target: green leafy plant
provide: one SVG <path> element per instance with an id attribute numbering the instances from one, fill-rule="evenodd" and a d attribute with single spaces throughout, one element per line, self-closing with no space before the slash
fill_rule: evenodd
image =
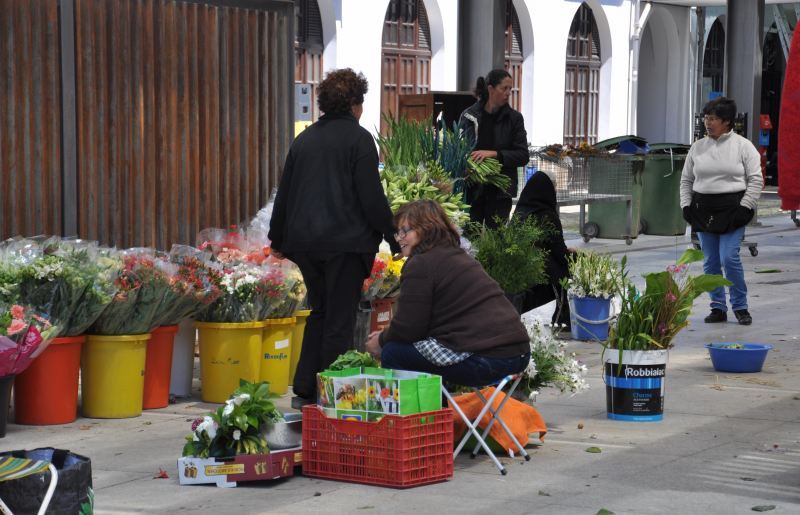
<path id="1" fill-rule="evenodd" d="M 404 118 L 397 118 L 384 114 L 383 118 L 387 125 L 388 135 L 378 135 L 377 140 L 385 166 L 393 168 L 398 167 L 416 167 L 420 164 L 435 158 L 435 137 L 433 129 L 428 123 Z"/>
<path id="2" fill-rule="evenodd" d="M 378 367 L 381 365 L 367 352 L 361 352 L 354 350 L 350 350 L 340 355 L 328 368 L 328 370 L 338 371 L 349 368 L 364 367 Z"/>
<path id="3" fill-rule="evenodd" d="M 469 206 L 464 203 L 462 193 L 454 193 L 454 186 L 444 173 L 440 165 L 433 162 L 427 162 L 414 167 L 399 166 L 395 167 L 386 166 L 381 173 L 381 182 L 391 208 L 394 212 L 401 206 L 414 200 L 427 199 L 434 200 L 440 204 L 450 219 L 457 225 L 462 225 L 468 218 L 466 211 Z"/>
<path id="4" fill-rule="evenodd" d="M 545 284 L 548 279 L 545 268 L 548 251 L 538 245 L 546 240 L 551 230 L 545 227 L 532 216 L 523 221 L 514 218 L 506 224 L 502 225 L 495 229 L 491 229 L 481 224 L 471 224 L 470 229 L 475 257 L 481 264 L 489 276 L 495 280 L 506 293 L 511 294 L 519 293 L 536 284 Z"/>
<path id="5" fill-rule="evenodd" d="M 183 456 L 208 457 L 225 457 L 240 454 L 257 454 L 269 452 L 267 443 L 262 433 L 262 429 L 269 424 L 284 420 L 282 414 L 275 407 L 271 399 L 278 396 L 269 390 L 269 384 L 265 382 L 253 383 L 241 380 L 239 388 L 233 392 L 229 400 L 214 412 L 204 417 L 193 420 L 192 431 L 186 438 L 187 442 L 183 449 Z"/>
<path id="6" fill-rule="evenodd" d="M 694 300 L 701 294 L 732 283 L 720 275 L 711 274 L 689 275 L 689 264 L 703 260 L 703 251 L 688 248 L 674 265 L 670 265 L 665 271 L 645 274 L 646 289 L 643 293 L 638 292 L 633 284 L 629 284 L 623 292 L 621 308 L 616 320 L 610 329 L 606 347 L 619 350 L 621 355 L 623 350 L 653 350 L 670 348 L 675 335 L 688 325 L 688 319 Z"/>

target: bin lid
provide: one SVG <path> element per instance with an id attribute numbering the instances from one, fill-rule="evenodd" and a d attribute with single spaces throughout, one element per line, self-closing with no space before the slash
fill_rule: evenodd
<path id="1" fill-rule="evenodd" d="M 597 149 L 603 149 L 610 152 L 613 151 L 620 154 L 645 154 L 650 150 L 647 141 L 643 138 L 633 135 L 626 135 L 607 139 L 596 143 L 593 147 Z"/>
<path id="2" fill-rule="evenodd" d="M 674 154 L 683 155 L 687 154 L 690 148 L 690 145 L 675 143 L 656 143 L 650 145 L 650 154 Z"/>

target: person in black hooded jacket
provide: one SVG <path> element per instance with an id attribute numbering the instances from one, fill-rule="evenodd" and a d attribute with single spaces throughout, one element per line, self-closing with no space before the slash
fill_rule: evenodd
<path id="1" fill-rule="evenodd" d="M 459 125 L 464 135 L 474 146 L 470 156 L 477 164 L 488 158 L 496 158 L 502 166 L 502 173 L 510 179 L 510 187 L 506 190 L 501 190 L 490 184 L 469 187 L 466 192 L 466 201 L 470 206 L 470 217 L 473 222 L 482 223 L 491 228 L 497 228 L 497 218 L 502 223 L 508 220 L 512 205 L 512 198 L 516 196 L 518 187 L 517 168 L 525 165 L 529 159 L 526 132 L 522 115 L 508 105 L 512 84 L 511 76 L 506 70 L 498 69 L 488 73 L 486 77 L 478 77 L 475 92 L 478 101 L 463 112 L 459 120 Z"/>
<path id="2" fill-rule="evenodd" d="M 570 312 L 566 293 L 560 282 L 562 278 L 568 277 L 569 273 L 567 259 L 567 255 L 572 252 L 564 242 L 563 230 L 557 208 L 557 198 L 553 179 L 544 171 L 538 171 L 528 180 L 521 193 L 513 216 L 523 221 L 530 217 L 534 217 L 542 224 L 553 230 L 544 244 L 549 252 L 545 267 L 550 281 L 546 284 L 533 286 L 526 291 L 523 307 L 523 312 L 534 309 L 556 299 L 557 303 L 552 319 L 552 324 L 570 327 Z"/>
<path id="3" fill-rule="evenodd" d="M 316 374 L 325 369 L 351 346 L 363 280 L 369 276 L 380 241 L 384 238 L 396 254 L 401 251 L 394 237 L 392 214 L 379 179 L 377 149 L 371 134 L 358 124 L 368 86 L 365 77 L 348 68 L 330 72 L 318 87 L 318 104 L 324 115 L 300 134 L 290 147 L 274 204 L 269 233 L 273 255 L 279 258 L 286 257 L 298 264 L 306 284 L 311 312 L 306 323 L 302 348 L 293 383 L 293 408 L 314 402 L 316 395 Z"/>

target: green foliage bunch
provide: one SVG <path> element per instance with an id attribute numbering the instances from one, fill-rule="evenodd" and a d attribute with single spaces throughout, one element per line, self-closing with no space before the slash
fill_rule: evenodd
<path id="1" fill-rule="evenodd" d="M 548 279 L 545 267 L 548 251 L 540 246 L 548 237 L 553 230 L 544 226 L 532 216 L 523 221 L 514 218 L 506 224 L 502 225 L 495 229 L 491 229 L 481 224 L 471 224 L 470 229 L 472 236 L 471 242 L 477 258 L 490 277 L 494 279 L 507 294 L 519 293 L 536 284 L 545 284 Z"/>

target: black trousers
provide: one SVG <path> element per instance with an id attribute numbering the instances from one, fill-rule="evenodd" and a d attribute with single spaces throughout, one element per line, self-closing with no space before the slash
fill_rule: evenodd
<path id="1" fill-rule="evenodd" d="M 481 223 L 493 229 L 498 227 L 497 219 L 500 219 L 500 225 L 508 221 L 512 206 L 512 199 L 509 197 L 498 197 L 498 189 L 488 186 L 484 186 L 483 190 L 479 193 L 468 192 L 467 198 L 470 205 L 470 220 L 473 222 Z"/>
<path id="2" fill-rule="evenodd" d="M 570 324 L 570 310 L 566 292 L 557 282 L 534 286 L 525 291 L 525 298 L 523 306 L 523 312 L 529 311 L 555 300 L 557 301 L 556 308 L 550 321 L 554 324 Z"/>
<path id="3" fill-rule="evenodd" d="M 307 253 L 294 253 L 287 257 L 296 263 L 302 273 L 307 289 L 311 313 L 307 319 L 302 348 L 293 383 L 293 390 L 296 396 L 312 399 L 316 397 L 316 374 L 325 369 L 340 355 L 352 347 L 357 305 L 360 299 L 362 282 L 368 277 L 376 254 L 317 252 Z"/>

